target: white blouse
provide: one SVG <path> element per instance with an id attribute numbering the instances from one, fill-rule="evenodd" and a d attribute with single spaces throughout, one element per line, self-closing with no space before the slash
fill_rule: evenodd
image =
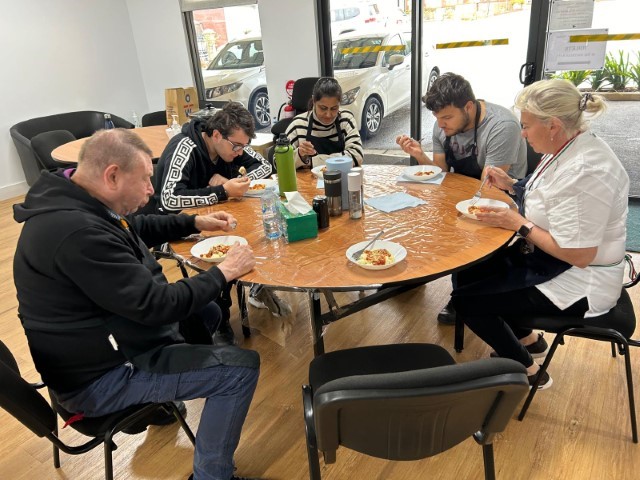
<path id="1" fill-rule="evenodd" d="M 606 313 L 615 305 L 620 294 L 623 279 L 628 201 L 629 178 L 623 166 L 608 145 L 588 130 L 579 135 L 563 150 L 554 157 L 545 156 L 525 187 L 525 217 L 541 228 L 548 231 L 561 248 L 579 248 L 598 247 L 596 257 L 587 268 L 573 267 L 554 278 L 536 287 L 559 308 L 564 309 L 586 296 L 590 306 L 584 317 L 596 316 Z"/>

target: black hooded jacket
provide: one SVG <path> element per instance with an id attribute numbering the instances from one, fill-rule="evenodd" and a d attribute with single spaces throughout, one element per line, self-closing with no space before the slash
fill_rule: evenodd
<path id="1" fill-rule="evenodd" d="M 202 136 L 204 120 L 196 118 L 183 125 L 181 134 L 175 135 L 170 141 L 160 157 L 155 174 L 154 187 L 155 193 L 151 205 L 161 213 L 176 212 L 189 208 L 215 204 L 228 198 L 222 185 L 212 187 L 207 184 L 214 174 L 219 174 L 229 179 L 238 177 L 240 167 L 244 167 L 251 179 L 267 178 L 273 171 L 268 161 L 250 147 L 245 147 L 244 152 L 229 163 L 221 159 L 212 161 Z"/>
<path id="2" fill-rule="evenodd" d="M 226 280 L 218 268 L 169 284 L 147 246 L 158 244 L 197 232 L 193 216 L 183 215 L 127 217 L 129 228 L 100 202 L 67 178 L 61 170 L 55 173 L 44 172 L 28 193 L 23 204 L 14 205 L 14 219 L 24 223 L 14 258 L 14 276 L 19 304 L 19 314 L 24 327 L 35 366 L 48 386 L 58 392 L 70 392 L 85 386 L 111 369 L 128 361 L 143 370 L 161 373 L 171 373 L 221 364 L 257 366 L 257 353 L 236 348 L 219 348 L 203 345 L 186 345 L 178 332 L 178 322 L 215 300 L 226 285 Z"/>

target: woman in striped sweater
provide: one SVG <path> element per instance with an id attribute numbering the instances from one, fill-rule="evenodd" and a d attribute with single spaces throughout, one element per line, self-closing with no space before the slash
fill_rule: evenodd
<path id="1" fill-rule="evenodd" d="M 295 150 L 295 156 L 296 168 L 304 167 L 309 168 L 325 164 L 328 157 L 343 156 L 352 157 L 354 166 L 362 165 L 363 158 L 363 150 L 362 143 L 355 118 L 351 112 L 339 110 L 342 89 L 336 79 L 331 77 L 322 77 L 316 83 L 313 90 L 309 111 L 303 113 L 296 116 L 289 126 L 286 133 Z"/>

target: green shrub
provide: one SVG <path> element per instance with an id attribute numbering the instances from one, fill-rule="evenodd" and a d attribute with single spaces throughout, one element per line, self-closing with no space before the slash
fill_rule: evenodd
<path id="1" fill-rule="evenodd" d="M 638 90 L 640 90 L 640 50 L 636 54 L 636 63 L 630 66 L 629 71 L 629 78 L 635 85 Z"/>
<path id="2" fill-rule="evenodd" d="M 553 74 L 550 78 L 557 78 L 569 80 L 571 83 L 577 87 L 588 79 L 591 72 L 590 70 L 582 70 L 578 71 L 565 71 L 557 74 Z"/>
<path id="3" fill-rule="evenodd" d="M 629 63 L 629 57 L 628 52 L 625 57 L 625 52 L 619 49 L 618 54 L 618 59 L 614 54 L 610 52 L 606 55 L 604 68 L 606 72 L 608 80 L 615 91 L 624 91 L 625 88 L 630 76 Z"/>
<path id="4" fill-rule="evenodd" d="M 603 86 L 607 80 L 607 73 L 604 68 L 599 70 L 593 70 L 590 74 L 586 81 L 589 83 L 590 87 L 593 91 L 599 91 Z"/>

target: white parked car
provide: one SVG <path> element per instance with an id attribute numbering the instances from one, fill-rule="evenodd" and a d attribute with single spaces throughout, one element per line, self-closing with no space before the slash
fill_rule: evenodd
<path id="1" fill-rule="evenodd" d="M 355 33 L 340 36 L 333 44 L 333 59 L 334 75 L 340 83 L 343 93 L 341 104 L 343 109 L 351 111 L 354 115 L 363 138 L 370 138 L 378 133 L 383 118 L 409 103 L 411 92 L 411 32 L 383 32 Z M 433 47 L 423 49 L 422 94 L 440 74 L 440 70 L 433 62 Z M 349 50 L 358 47 L 375 47 L 377 46 L 398 46 L 398 50 L 361 53 L 353 52 Z"/>
<path id="2" fill-rule="evenodd" d="M 268 127 L 271 123 L 264 62 L 264 58 L 261 38 L 255 37 L 232 41 L 223 47 L 203 72 L 203 77 L 205 89 L 205 102 L 219 108 L 229 101 L 236 101 L 242 103 L 253 115 L 257 129 Z"/>
<path id="3" fill-rule="evenodd" d="M 342 34 L 355 31 L 360 31 L 366 28 L 377 27 L 379 28 L 384 26 L 385 19 L 381 12 L 377 2 L 361 0 L 343 3 L 339 3 L 334 0 L 330 11 L 331 19 L 331 33 L 333 40 Z"/>

